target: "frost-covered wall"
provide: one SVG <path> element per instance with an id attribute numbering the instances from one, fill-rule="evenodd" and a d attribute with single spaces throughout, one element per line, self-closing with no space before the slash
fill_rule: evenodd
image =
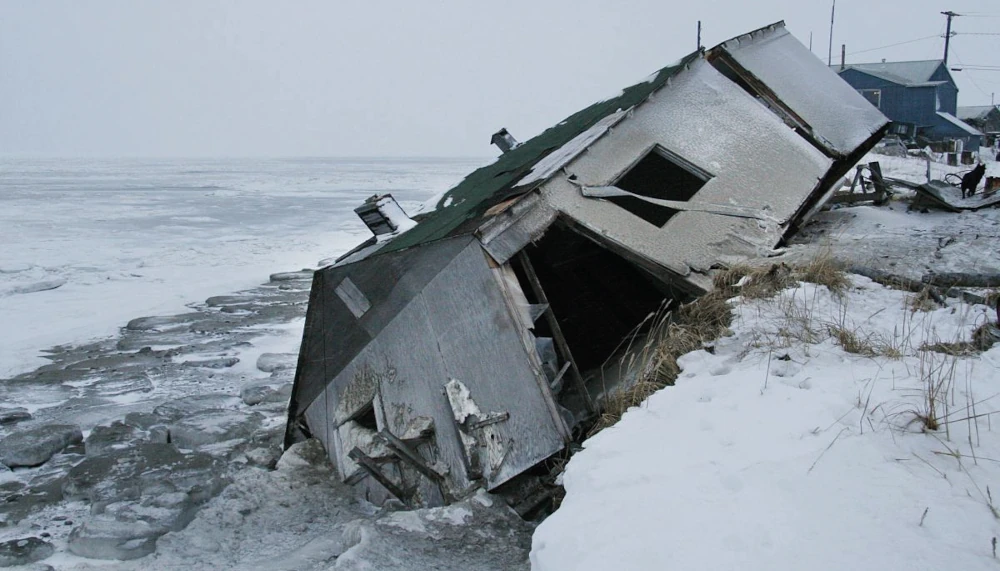
<path id="1" fill-rule="evenodd" d="M 842 80 L 782 26 L 775 26 L 756 31 L 729 41 L 721 46 L 740 65 L 760 80 L 785 104 L 789 107 L 810 126 L 814 134 L 831 147 L 830 150 L 845 156 L 863 144 L 886 123 L 886 118 L 846 82 Z"/>
<path id="2" fill-rule="evenodd" d="M 773 247 L 780 238 L 780 225 L 785 224 L 812 192 L 833 163 L 753 97 L 700 59 L 636 110 L 630 119 L 626 119 L 544 185 L 543 195 L 554 207 L 581 223 L 683 275 L 707 270 L 716 262 L 740 255 L 755 255 L 762 249 Z M 768 215 L 770 222 L 704 213 L 678 212 L 661 229 L 608 201 L 583 197 L 578 185 L 609 186 L 657 143 L 714 175 L 691 200 L 760 210 Z M 692 276 L 693 280 L 707 286 L 707 278 Z M 576 176 L 571 183 L 566 173 Z"/>

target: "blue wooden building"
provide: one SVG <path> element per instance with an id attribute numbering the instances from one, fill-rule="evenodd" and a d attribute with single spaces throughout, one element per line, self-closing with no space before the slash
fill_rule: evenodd
<path id="1" fill-rule="evenodd" d="M 977 129 L 957 118 L 957 103 L 958 89 L 945 63 L 941 59 L 924 61 L 890 62 L 839 65 L 833 66 L 839 75 L 895 123 L 893 131 L 910 136 L 921 136 L 933 141 L 962 140 L 966 149 L 977 149 L 982 141 L 982 135 Z"/>

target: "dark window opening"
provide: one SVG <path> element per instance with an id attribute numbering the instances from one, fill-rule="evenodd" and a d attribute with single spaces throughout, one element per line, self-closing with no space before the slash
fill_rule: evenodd
<path id="1" fill-rule="evenodd" d="M 688 201 L 698 192 L 712 176 L 675 154 L 661 147 L 656 147 L 648 153 L 615 183 L 617 187 L 635 194 L 661 200 Z M 678 210 L 653 204 L 634 197 L 614 197 L 607 199 L 612 202 L 656 226 L 662 227 Z"/>
<path id="2" fill-rule="evenodd" d="M 377 432 L 378 430 L 376 415 L 373 403 L 369 403 L 354 416 L 351 420 L 352 420 L 363 428 Z"/>

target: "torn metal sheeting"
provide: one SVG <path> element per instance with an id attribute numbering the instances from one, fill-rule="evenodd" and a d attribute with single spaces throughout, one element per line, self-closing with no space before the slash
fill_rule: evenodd
<path id="1" fill-rule="evenodd" d="M 658 206 L 684 211 L 700 212 L 744 218 L 751 218 L 766 221 L 774 221 L 764 210 L 756 210 L 722 204 L 701 203 L 697 201 L 685 201 L 665 200 L 644 196 L 624 190 L 614 186 L 590 187 L 585 186 L 580 189 L 583 196 L 593 198 L 630 197 Z"/>
<path id="2" fill-rule="evenodd" d="M 946 182 L 937 180 L 933 180 L 927 183 L 916 186 L 916 196 L 912 206 L 916 208 L 927 206 L 957 212 L 965 210 L 975 210 L 1000 204 L 1000 191 L 989 194 L 978 193 L 966 198 L 962 197 L 961 189 Z"/>
<path id="3" fill-rule="evenodd" d="M 394 496 L 412 505 L 441 505 L 479 488 L 520 495 L 532 469 L 562 450 L 591 424 L 610 390 L 626 390 L 638 377 L 640 353 L 656 342 L 655 327 L 671 304 L 687 301 L 711 289 L 714 268 L 770 253 L 801 226 L 888 127 L 888 121 L 776 23 L 707 51 L 697 51 L 610 99 L 592 105 L 532 139 L 509 147 L 493 164 L 473 172 L 412 226 L 379 236 L 315 274 L 286 428 L 286 445 L 308 435 L 321 439 L 342 480 L 376 505 Z M 414 223 L 403 215 L 382 212 L 386 222 Z"/>

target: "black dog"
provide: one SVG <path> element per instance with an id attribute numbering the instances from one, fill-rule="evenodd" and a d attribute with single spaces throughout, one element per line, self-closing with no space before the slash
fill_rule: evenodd
<path id="1" fill-rule="evenodd" d="M 961 184 L 962 196 L 963 199 L 967 197 L 966 193 L 968 192 L 968 197 L 972 197 L 975 193 L 977 188 L 985 173 L 986 168 L 984 164 L 980 163 L 972 170 L 964 175 L 963 175 Z"/>

